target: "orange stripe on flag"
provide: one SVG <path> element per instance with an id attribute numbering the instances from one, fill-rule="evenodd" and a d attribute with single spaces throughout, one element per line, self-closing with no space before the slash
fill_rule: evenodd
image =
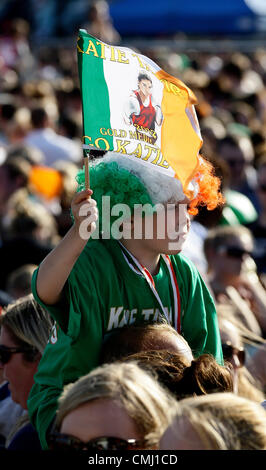
<path id="1" fill-rule="evenodd" d="M 178 79 L 169 75 L 161 69 L 155 74 L 161 81 L 164 85 L 162 104 L 162 111 L 164 118 L 161 134 L 161 146 L 162 154 L 165 159 L 174 170 L 177 178 L 181 181 L 185 190 L 195 173 L 198 166 L 198 154 L 202 144 L 202 140 L 194 128 L 186 112 L 186 108 L 189 109 L 190 105 L 196 103 L 196 98 L 192 91 Z"/>

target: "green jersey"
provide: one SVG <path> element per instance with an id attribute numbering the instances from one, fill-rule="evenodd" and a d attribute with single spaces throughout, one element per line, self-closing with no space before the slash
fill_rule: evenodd
<path id="1" fill-rule="evenodd" d="M 33 274 L 32 289 L 35 299 L 49 311 L 56 322 L 35 376 L 35 381 L 28 400 L 28 410 L 33 424 L 38 431 L 42 446 L 46 449 L 46 432 L 55 414 L 58 398 L 65 384 L 75 381 L 99 364 L 99 357 L 103 338 L 106 332 L 130 324 L 159 321 L 161 309 L 157 299 L 143 276 L 129 265 L 118 242 L 114 240 L 90 240 L 75 264 L 64 287 L 62 298 L 56 306 L 45 305 L 39 298 L 36 291 L 37 269 Z M 205 352 L 212 354 L 219 363 L 223 363 L 219 330 L 214 302 L 205 284 L 195 266 L 179 253 L 170 257 L 178 285 L 180 298 L 180 313 L 181 333 L 189 344 L 195 357 Z M 173 291 L 168 268 L 161 258 L 159 272 L 153 279 L 163 307 L 173 325 Z"/>

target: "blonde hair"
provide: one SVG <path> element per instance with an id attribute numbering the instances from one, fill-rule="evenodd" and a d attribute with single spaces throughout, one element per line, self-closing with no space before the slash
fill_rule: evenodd
<path id="1" fill-rule="evenodd" d="M 0 316 L 0 328 L 5 328 L 13 340 L 15 344 L 23 347 L 25 346 L 30 349 L 26 351 L 22 354 L 25 361 L 32 362 L 38 360 L 42 354 L 47 344 L 53 323 L 53 322 L 48 312 L 41 307 L 35 300 L 31 294 L 29 294 L 8 305 L 4 311 Z M 30 422 L 28 413 L 21 416 L 15 423 L 6 439 L 5 447 L 7 447 L 17 432 Z"/>
<path id="2" fill-rule="evenodd" d="M 175 399 L 163 389 L 149 374 L 145 372 L 133 363 L 118 363 L 106 364 L 95 369 L 72 384 L 66 386 L 59 400 L 59 405 L 55 425 L 59 429 L 63 420 L 69 413 L 78 407 L 93 400 L 106 399 L 110 399 L 120 404 L 134 421 L 139 432 L 149 448 L 156 446 L 158 442 L 154 435 L 159 436 L 163 433 L 169 422 L 169 411 Z"/>
<path id="3" fill-rule="evenodd" d="M 171 430 L 178 437 L 184 419 L 187 419 L 189 423 L 200 439 L 206 450 L 266 450 L 266 412 L 262 406 L 246 398 L 238 396 L 232 393 L 217 393 L 215 394 L 187 398 L 180 401 L 176 406 L 175 415 L 171 424 Z"/>
<path id="4" fill-rule="evenodd" d="M 0 318 L 0 328 L 5 327 L 6 328 L 16 344 L 29 346 L 36 350 L 42 355 L 47 343 L 53 323 L 53 322 L 48 312 L 41 307 L 35 300 L 31 293 L 29 295 L 21 298 L 7 306 Z"/>

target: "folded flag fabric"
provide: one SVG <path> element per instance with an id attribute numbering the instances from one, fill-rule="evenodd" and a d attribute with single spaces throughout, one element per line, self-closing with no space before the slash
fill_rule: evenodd
<path id="1" fill-rule="evenodd" d="M 177 177 L 182 183 L 185 190 L 195 173 L 199 163 L 199 152 L 202 145 L 200 130 L 194 106 L 197 101 L 192 91 L 180 80 L 163 71 L 155 62 L 129 48 L 109 45 L 93 37 L 84 30 L 80 30 L 77 42 L 78 65 L 83 113 L 83 147 L 85 151 L 92 149 L 110 150 L 123 154 L 127 158 L 136 159 L 172 177 Z"/>

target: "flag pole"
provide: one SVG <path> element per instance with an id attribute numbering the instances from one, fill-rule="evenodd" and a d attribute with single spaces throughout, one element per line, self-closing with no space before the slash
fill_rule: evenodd
<path id="1" fill-rule="evenodd" d="M 90 189 L 90 185 L 89 170 L 89 152 L 84 151 L 84 157 L 85 175 L 85 190 Z"/>

